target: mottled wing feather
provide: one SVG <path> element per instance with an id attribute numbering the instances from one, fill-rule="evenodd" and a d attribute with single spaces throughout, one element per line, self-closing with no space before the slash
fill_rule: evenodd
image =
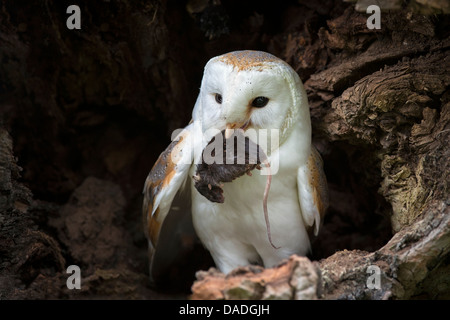
<path id="1" fill-rule="evenodd" d="M 143 214 L 144 230 L 148 240 L 150 260 L 150 277 L 153 282 L 175 260 L 178 253 L 177 241 L 181 241 L 180 238 L 189 234 L 193 233 L 190 208 L 190 183 L 186 183 L 193 160 L 191 124 L 183 130 L 157 159 L 146 180 L 144 187 Z"/>
<path id="2" fill-rule="evenodd" d="M 319 152 L 312 146 L 310 155 L 306 164 L 298 169 L 297 180 L 298 184 L 299 200 L 303 218 L 309 228 L 314 227 L 314 235 L 317 235 L 324 216 L 329 204 L 327 181 L 323 169 L 323 163 Z"/>
<path id="3" fill-rule="evenodd" d="M 161 200 L 165 198 L 166 202 L 171 203 L 182 182 L 182 178 L 180 170 L 172 161 L 172 153 L 178 151 L 173 149 L 183 144 L 183 138 L 181 138 L 173 141 L 159 157 L 155 163 L 146 179 L 143 192 L 144 194 L 143 213 L 144 217 L 145 232 L 147 237 L 151 242 L 154 247 L 156 245 L 161 224 L 171 207 L 164 206 L 160 206 Z M 174 181 L 174 177 L 179 177 L 178 181 Z"/>

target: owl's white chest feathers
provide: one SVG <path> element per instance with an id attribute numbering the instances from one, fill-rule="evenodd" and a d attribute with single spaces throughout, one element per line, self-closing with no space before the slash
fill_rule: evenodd
<path id="1" fill-rule="evenodd" d="M 225 203 L 212 203 L 200 194 L 192 186 L 192 209 L 193 223 L 197 233 L 205 246 L 210 252 L 218 268 L 226 273 L 236 267 L 246 265 L 250 263 L 261 263 L 266 267 L 272 267 L 293 254 L 305 255 L 309 251 L 310 243 L 302 217 L 298 198 L 297 177 L 297 169 L 305 157 L 299 145 L 303 140 L 298 130 L 294 130 L 290 136 L 280 147 L 278 153 L 273 153 L 268 160 L 279 158 L 279 169 L 272 177 L 271 189 L 268 198 L 268 211 L 273 243 L 278 249 L 273 248 L 268 239 L 263 207 L 263 196 L 268 176 L 262 175 L 258 170 L 254 170 L 252 176 L 245 175 L 229 183 L 225 183 L 223 188 Z M 194 165 L 191 169 L 191 177 L 196 169 Z"/>

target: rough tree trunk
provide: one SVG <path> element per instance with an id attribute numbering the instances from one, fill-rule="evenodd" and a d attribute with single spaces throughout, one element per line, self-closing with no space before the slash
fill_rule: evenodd
<path id="1" fill-rule="evenodd" d="M 450 298 L 449 258 L 450 250 L 449 180 L 450 90 L 450 9 L 447 1 L 378 1 L 382 9 L 381 30 L 369 30 L 366 25 L 366 1 L 344 2 L 339 0 L 309 1 L 219 1 L 146 1 L 141 3 L 125 0 L 104 2 L 78 1 L 82 14 L 82 30 L 66 29 L 66 9 L 70 2 L 49 0 L 42 3 L 17 5 L 17 1 L 7 0 L 0 3 L 0 299 L 43 298 L 77 299 L 82 298 L 144 298 L 189 297 L 196 299 L 379 299 Z M 235 270 L 226 276 L 214 269 L 198 272 L 191 293 L 161 293 L 148 288 L 146 246 L 141 225 L 141 191 L 146 175 L 159 154 L 169 142 L 172 130 L 187 124 L 196 98 L 204 64 L 211 56 L 238 49 L 256 49 L 268 51 L 284 59 L 294 67 L 304 81 L 310 102 L 314 142 L 323 156 L 330 189 L 331 206 L 319 236 L 313 244 L 313 254 L 307 258 L 294 256 L 276 268 L 266 270 L 253 266 Z M 200 265 L 179 267 L 191 286 L 195 277 L 185 270 L 207 269 L 211 261 L 203 249 L 192 253 Z M 68 290 L 66 268 L 72 264 L 80 266 L 82 273 L 82 290 Z M 381 286 L 373 289 L 367 282 L 375 265 L 380 271 Z"/>

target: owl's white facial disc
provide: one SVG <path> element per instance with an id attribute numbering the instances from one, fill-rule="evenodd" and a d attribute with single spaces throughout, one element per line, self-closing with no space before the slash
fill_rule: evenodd
<path id="1" fill-rule="evenodd" d="M 310 126 L 309 109 L 304 89 L 299 77 L 292 68 L 283 61 L 268 53 L 256 51 L 236 51 L 212 59 L 206 64 L 199 96 L 193 114 L 193 119 L 201 121 L 203 131 L 213 128 L 220 130 L 227 128 L 279 129 L 281 141 L 285 139 L 293 125 L 297 124 L 303 127 L 306 135 L 310 135 Z"/>

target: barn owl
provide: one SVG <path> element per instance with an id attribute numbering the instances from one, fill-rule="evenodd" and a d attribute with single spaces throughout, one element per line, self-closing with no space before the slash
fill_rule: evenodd
<path id="1" fill-rule="evenodd" d="M 288 64 L 271 54 L 259 51 L 235 51 L 213 58 L 206 64 L 199 94 L 194 107 L 190 124 L 180 131 L 155 163 L 145 182 L 143 207 L 144 227 L 148 240 L 150 260 L 150 277 L 154 282 L 165 271 L 190 240 L 189 235 L 195 232 L 204 246 L 210 253 L 218 269 L 226 273 L 237 267 L 255 263 L 268 267 L 273 267 L 293 254 L 306 255 L 310 249 L 310 235 L 317 235 L 328 204 L 327 186 L 320 155 L 311 143 L 311 124 L 307 96 L 299 76 Z M 265 148 L 269 163 L 277 163 L 276 170 L 272 174 L 271 190 L 267 201 L 272 238 L 276 248 L 267 239 L 262 200 L 266 184 L 266 176 L 257 172 L 251 175 L 245 175 L 223 185 L 224 203 L 212 203 L 194 188 L 196 164 L 202 160 L 200 155 L 215 131 L 237 129 L 245 132 L 277 131 L 276 142 L 274 137 Z"/>

